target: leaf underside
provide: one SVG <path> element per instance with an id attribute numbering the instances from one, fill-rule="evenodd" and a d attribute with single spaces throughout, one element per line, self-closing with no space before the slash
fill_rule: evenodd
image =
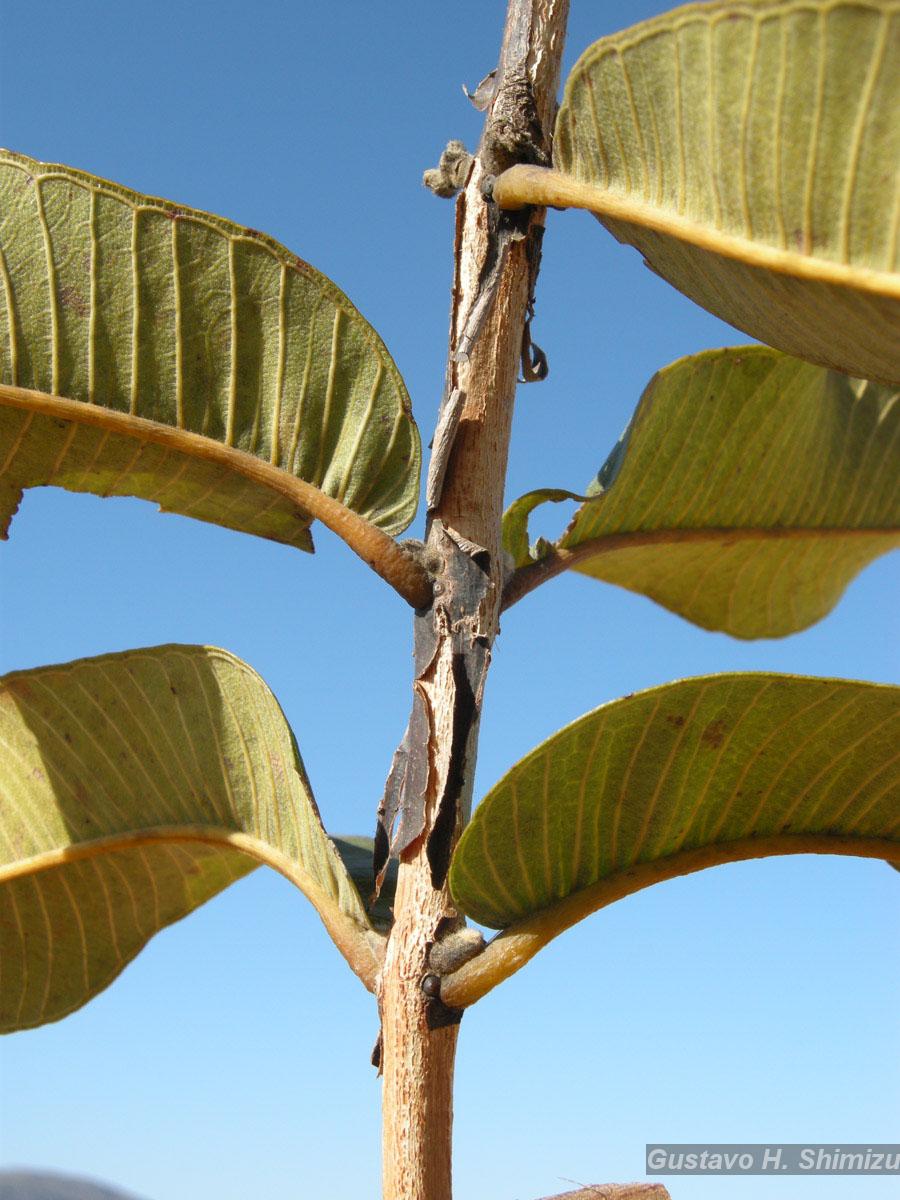
<path id="1" fill-rule="evenodd" d="M 581 505 L 558 544 L 574 570 L 646 595 L 699 626 L 744 638 L 781 637 L 807 627 L 831 611 L 854 576 L 875 557 L 900 544 L 900 405 L 897 394 L 758 346 L 704 352 L 678 361 L 656 374 L 646 389 L 628 430 L 588 491 L 598 494 Z M 517 501 L 504 516 L 504 543 L 522 566 L 531 561 L 526 528 L 528 513 L 537 502 L 570 497 L 570 493 L 535 492 Z"/>
<path id="2" fill-rule="evenodd" d="M 606 903 L 663 879 L 738 858 L 812 851 L 900 858 L 900 688 L 848 681 L 765 674 L 731 674 L 684 680 L 606 704 L 558 732 L 517 764 L 489 791 L 460 840 L 450 874 L 453 897 L 470 918 L 499 929 L 546 912 L 550 937 Z"/>
<path id="3" fill-rule="evenodd" d="M 0 167 L 0 527 L 7 527 L 24 488 L 52 484 L 78 491 L 139 496 L 174 511 L 310 550 L 310 514 L 296 495 L 295 479 L 306 482 L 391 534 L 404 529 L 415 513 L 421 450 L 405 387 L 382 342 L 341 291 L 320 273 L 263 234 L 213 216 L 137 193 L 76 170 L 1 151 Z"/>
<path id="4" fill-rule="evenodd" d="M 393 922 L 393 905 L 397 882 L 398 864 L 396 860 L 391 860 L 388 865 L 376 899 L 373 904 L 369 898 L 374 897 L 375 887 L 374 858 L 375 842 L 373 838 L 360 836 L 336 836 L 332 839 L 355 886 L 366 903 L 369 919 L 374 927 L 381 931 L 387 931 Z"/>
<path id="5" fill-rule="evenodd" d="M 595 43 L 580 58 L 569 78 L 555 130 L 554 166 L 595 191 L 577 204 L 592 210 L 618 239 L 637 247 L 653 270 L 708 310 L 747 333 L 782 350 L 857 376 L 892 384 L 900 383 L 900 246 L 896 184 L 900 145 L 900 8 L 891 0 L 847 0 L 747 0 L 687 6 Z M 609 215 L 608 197 L 633 201 L 640 212 Z"/>
<path id="6" fill-rule="evenodd" d="M 374 937 L 353 883 L 323 829 L 291 732 L 274 697 L 254 671 L 225 651 L 195 646 L 163 646 L 10 674 L 0 684 L 0 958 L 0 1032 L 26 1028 L 61 1018 L 105 988 L 156 932 L 182 917 L 262 862 L 276 867 L 306 893 L 342 949 L 354 942 L 363 956 Z"/>

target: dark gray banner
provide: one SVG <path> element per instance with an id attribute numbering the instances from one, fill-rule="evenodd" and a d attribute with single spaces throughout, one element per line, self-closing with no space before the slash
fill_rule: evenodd
<path id="1" fill-rule="evenodd" d="M 900 1175 L 900 1144 L 647 1144 L 646 1149 L 646 1174 L 653 1175 Z"/>

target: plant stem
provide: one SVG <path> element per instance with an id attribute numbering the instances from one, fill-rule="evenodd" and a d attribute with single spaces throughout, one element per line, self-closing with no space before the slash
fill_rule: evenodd
<path id="1" fill-rule="evenodd" d="M 428 552 L 445 566 L 438 574 L 433 620 L 434 652 L 414 683 L 427 715 L 428 735 L 408 747 L 411 776 L 417 761 L 428 780 L 421 806 L 421 834 L 399 850 L 401 861 L 392 928 L 378 989 L 382 1020 L 384 1200 L 451 1200 L 452 1071 L 460 1016 L 424 994 L 420 985 L 428 970 L 428 952 L 446 925 L 457 919 L 446 885 L 446 865 L 464 822 L 472 785 L 481 692 L 498 623 L 503 577 L 500 525 L 513 405 L 524 334 L 536 274 L 543 210 L 505 219 L 483 197 L 483 183 L 516 161 L 547 160 L 569 0 L 509 0 L 496 86 L 467 185 L 457 203 L 455 270 L 445 405 L 464 396 L 462 411 L 427 533 Z"/>

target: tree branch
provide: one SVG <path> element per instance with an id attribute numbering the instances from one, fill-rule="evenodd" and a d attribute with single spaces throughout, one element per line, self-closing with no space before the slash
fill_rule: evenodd
<path id="1" fill-rule="evenodd" d="M 460 923 L 446 884 L 447 867 L 470 804 L 482 690 L 498 625 L 503 575 L 500 525 L 513 408 L 525 323 L 534 283 L 543 210 L 505 217 L 485 197 L 485 182 L 511 163 L 547 159 L 569 0 L 510 0 L 495 88 L 466 186 L 457 201 L 454 285 L 446 385 L 435 449 L 441 457 L 429 474 L 427 556 L 437 564 L 434 605 L 417 620 L 416 705 L 392 775 L 402 798 L 399 819 L 391 824 L 403 837 L 392 849 L 400 858 L 394 916 L 379 987 L 383 1038 L 384 1200 L 449 1200 L 453 1066 L 460 1013 L 447 1008 L 431 986 L 423 991 L 432 944 Z"/>

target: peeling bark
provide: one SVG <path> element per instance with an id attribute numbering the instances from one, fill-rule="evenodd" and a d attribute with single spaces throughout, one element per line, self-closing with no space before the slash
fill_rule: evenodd
<path id="1" fill-rule="evenodd" d="M 544 1198 L 544 1200 L 670 1200 L 670 1194 L 663 1185 L 651 1183 L 591 1185 L 584 1188 Z"/>
<path id="2" fill-rule="evenodd" d="M 401 858 L 394 921 L 378 986 L 382 1025 L 384 1200 L 451 1200 L 450 1158 L 453 1066 L 460 1013 L 440 1001 L 440 978 L 428 963 L 432 949 L 461 924 L 445 885 L 449 859 L 470 809 L 481 700 L 498 623 L 504 576 L 500 525 L 513 402 L 532 302 L 544 213 L 539 208 L 503 215 L 487 197 L 490 178 L 513 163 L 548 161 L 568 0 L 509 0 L 500 65 L 483 97 L 487 110 L 484 131 L 456 211 L 455 266 L 447 379 L 429 478 L 426 554 L 435 565 L 434 603 L 417 617 L 414 715 L 394 763 L 381 815 L 380 848 L 392 850 Z"/>

